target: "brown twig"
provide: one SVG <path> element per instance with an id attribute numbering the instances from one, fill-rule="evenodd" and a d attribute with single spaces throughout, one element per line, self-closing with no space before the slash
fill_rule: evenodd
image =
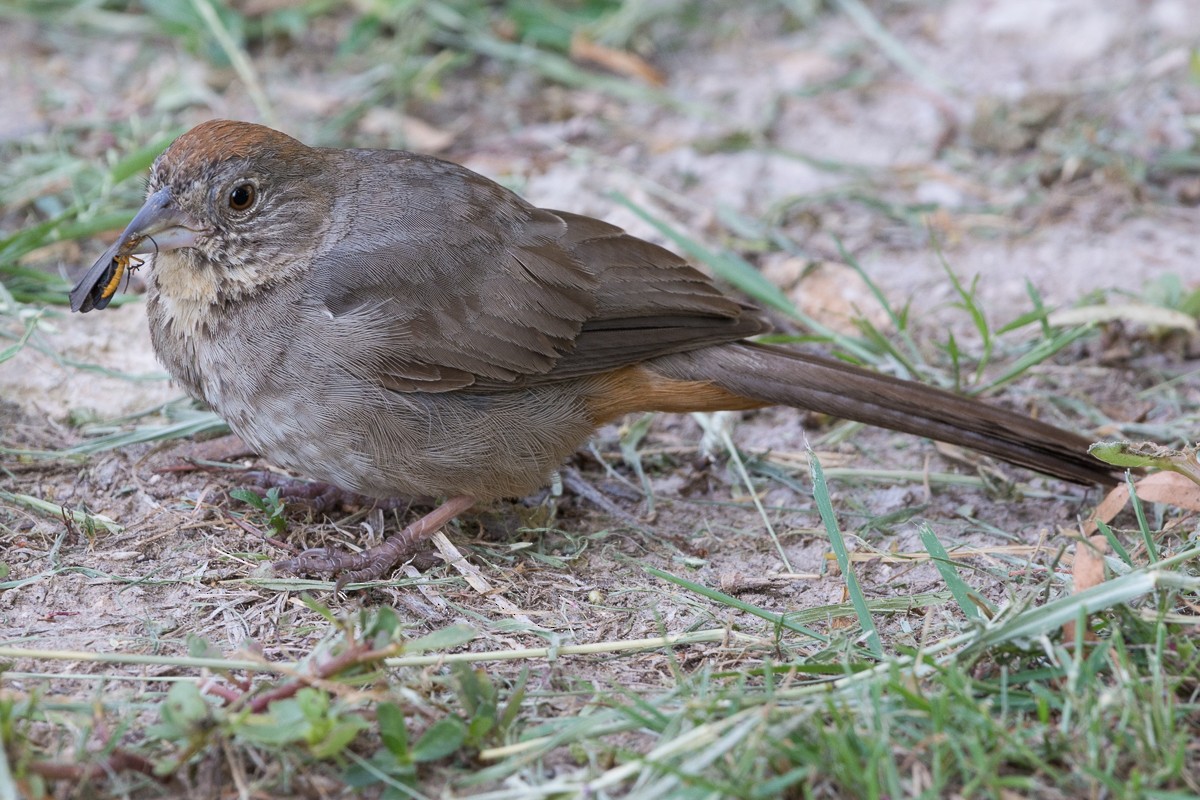
<path id="1" fill-rule="evenodd" d="M 100 779 L 112 774 L 127 771 L 137 772 L 148 776 L 165 785 L 174 784 L 174 775 L 156 775 L 154 763 L 139 755 L 118 748 L 106 760 L 85 764 L 69 764 L 60 762 L 40 761 L 31 763 L 28 768 L 30 772 L 46 779 L 55 781 L 64 780 L 82 782 Z"/>

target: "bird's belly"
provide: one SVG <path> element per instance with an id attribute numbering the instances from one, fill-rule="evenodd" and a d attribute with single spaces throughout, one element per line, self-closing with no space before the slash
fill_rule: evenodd
<path id="1" fill-rule="evenodd" d="M 171 306 L 151 294 L 151 333 L 160 359 L 182 384 L 213 407 L 248 444 L 273 463 L 348 490 L 377 497 L 469 495 L 481 500 L 524 495 L 544 485 L 549 473 L 592 434 L 591 414 L 584 398 L 596 389 L 586 378 L 529 388 L 478 394 L 459 390 L 436 393 L 391 391 L 365 378 L 333 348 L 322 345 L 336 336 L 315 326 L 326 318 L 319 313 L 279 313 L 300 301 L 229 307 L 217 329 L 189 331 L 170 315 Z"/>
<path id="2" fill-rule="evenodd" d="M 237 434 L 273 463 L 348 490 L 376 497 L 466 495 L 484 499 L 525 495 L 543 485 L 549 472 L 589 437 L 591 430 L 576 387 L 566 386 L 478 395 L 461 393 L 398 393 L 339 376 L 315 374 L 311 366 L 301 382 L 275 369 L 258 381 L 231 386 L 228 381 L 205 381 L 205 397 Z"/>

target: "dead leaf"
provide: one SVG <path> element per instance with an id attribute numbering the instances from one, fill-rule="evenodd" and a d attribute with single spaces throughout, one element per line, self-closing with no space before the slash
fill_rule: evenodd
<path id="1" fill-rule="evenodd" d="M 1162 503 L 1193 512 L 1200 512 L 1200 486 L 1184 476 L 1174 472 L 1165 471 L 1152 474 L 1135 482 L 1138 497 L 1145 502 Z M 1123 483 L 1112 489 L 1106 497 L 1099 503 L 1090 518 L 1083 527 L 1084 533 L 1090 535 L 1097 531 L 1096 520 L 1109 524 L 1130 500 L 1128 485 Z"/>
<path id="2" fill-rule="evenodd" d="M 1053 127 L 1058 121 L 1067 104 L 1067 97 L 1049 92 L 1036 92 L 1013 101 L 995 96 L 983 96 L 978 98 L 971 123 L 968 131 L 972 141 L 979 148 L 990 151 L 1011 154 L 1033 147 L 1043 132 Z"/>
<path id="3" fill-rule="evenodd" d="M 1129 492 L 1127 484 L 1122 483 L 1112 489 L 1097 506 L 1090 518 L 1083 526 L 1084 535 L 1092 535 L 1097 531 L 1096 520 L 1106 524 L 1110 523 L 1121 510 L 1125 507 L 1129 500 Z"/>
<path id="4" fill-rule="evenodd" d="M 1138 480 L 1135 484 L 1139 498 L 1146 502 L 1163 503 L 1194 512 L 1200 512 L 1200 486 L 1184 476 L 1174 472 L 1159 472 Z"/>
<path id="5" fill-rule="evenodd" d="M 533 624 L 529 617 L 514 604 L 492 587 L 477 566 L 464 557 L 454 544 L 446 536 L 440 529 L 430 539 L 445 560 L 462 575 L 466 582 L 480 595 L 489 598 L 505 613 L 510 615 L 518 621 L 531 625 Z"/>
<path id="6" fill-rule="evenodd" d="M 1089 537 L 1078 536 L 1072 567 L 1073 585 L 1073 593 L 1077 594 L 1104 582 L 1104 558 L 1108 545 L 1106 537 L 1099 535 L 1093 535 Z M 1075 621 L 1072 620 L 1063 625 L 1064 642 L 1073 642 L 1075 638 Z M 1089 629 L 1084 632 L 1085 640 L 1091 641 L 1095 639 L 1095 633 Z"/>
<path id="7" fill-rule="evenodd" d="M 359 122 L 359 128 L 363 133 L 383 138 L 390 141 L 397 136 L 405 148 L 424 153 L 437 153 L 445 150 L 451 145 L 456 137 L 456 133 L 436 127 L 418 118 L 394 110 L 377 106 L 369 109 Z"/>
<path id="8" fill-rule="evenodd" d="M 1178 329 L 1194 333 L 1199 329 L 1196 319 L 1183 312 L 1159 306 L 1139 303 L 1125 303 L 1087 306 L 1078 308 L 1060 309 L 1051 313 L 1048 318 L 1049 324 L 1056 326 L 1072 326 L 1093 323 L 1123 321 L 1155 328 Z"/>
<path id="9" fill-rule="evenodd" d="M 575 32 L 572 37 L 570 47 L 570 56 L 575 60 L 592 63 L 623 76 L 634 78 L 656 87 L 664 86 L 666 82 L 664 75 L 645 60 L 636 54 L 608 47 L 592 41 L 579 32 Z"/>

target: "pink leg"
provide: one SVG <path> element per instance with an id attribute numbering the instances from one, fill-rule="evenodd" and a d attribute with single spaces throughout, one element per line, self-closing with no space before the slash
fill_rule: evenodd
<path id="1" fill-rule="evenodd" d="M 274 563 L 273 568 L 276 572 L 299 574 L 317 573 L 337 576 L 337 589 L 349 583 L 376 580 L 397 564 L 417 546 L 446 523 L 475 504 L 475 498 L 467 496 L 457 496 L 451 498 L 428 514 L 414 522 L 398 533 L 391 536 L 379 545 L 357 554 L 332 552 L 323 548 L 307 551 L 294 558 Z"/>

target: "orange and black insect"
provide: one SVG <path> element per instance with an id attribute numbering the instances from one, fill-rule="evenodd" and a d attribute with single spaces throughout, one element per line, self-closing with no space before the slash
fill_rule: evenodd
<path id="1" fill-rule="evenodd" d="M 70 293 L 71 307 L 73 311 L 86 311 L 105 308 L 119 288 L 122 278 L 135 271 L 144 264 L 144 260 L 132 255 L 114 255 L 106 259 L 103 257 L 92 266 Z"/>

